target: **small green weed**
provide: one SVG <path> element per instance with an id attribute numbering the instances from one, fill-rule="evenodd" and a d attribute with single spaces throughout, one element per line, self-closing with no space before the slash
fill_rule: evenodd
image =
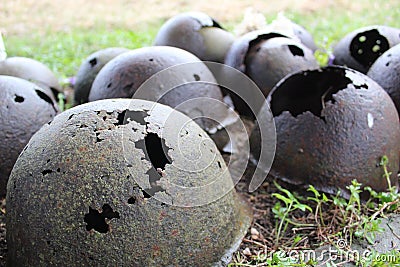
<path id="1" fill-rule="evenodd" d="M 273 241 L 267 251 L 251 256 L 250 261 L 239 253 L 235 257 L 234 263 L 229 266 L 316 266 L 316 262 L 308 261 L 298 258 L 288 257 L 288 252 L 294 250 L 315 249 L 306 241 L 313 237 L 313 243 L 318 246 L 325 245 L 333 246 L 341 253 L 352 253 L 351 247 L 354 239 L 365 239 L 368 243 L 373 244 L 377 234 L 383 231 L 380 225 L 382 217 L 389 213 L 399 211 L 400 195 L 395 187 L 391 185 L 390 180 L 391 174 L 388 170 L 389 159 L 383 155 L 380 164 L 389 188 L 384 192 L 377 192 L 368 187 L 364 187 L 354 179 L 346 188 L 349 195 L 348 199 L 342 198 L 340 190 L 335 196 L 319 192 L 312 184 L 308 187 L 309 196 L 305 198 L 284 188 L 274 181 L 274 183 L 278 191 L 271 194 L 271 197 L 277 200 L 272 209 L 276 222 L 273 234 Z M 391 265 L 382 265 L 382 257 L 390 258 L 389 256 L 395 254 L 399 257 L 390 256 L 394 259 L 400 261 L 400 257 L 396 251 L 391 251 L 385 254 L 378 254 L 374 252 L 368 257 L 362 257 L 352 260 L 360 266 L 393 266 Z M 334 262 L 324 262 L 325 266 L 335 266 Z M 370 196 L 366 202 L 362 198 L 366 193 Z"/>
<path id="2" fill-rule="evenodd" d="M 282 188 L 278 183 L 274 182 L 276 187 L 281 191 L 284 195 L 280 193 L 275 193 L 271 195 L 281 201 L 277 202 L 272 209 L 272 211 L 275 215 L 280 221 L 277 227 L 276 234 L 275 245 L 278 246 L 282 233 L 286 232 L 288 224 L 304 227 L 308 226 L 312 226 L 314 225 L 297 223 L 289 218 L 289 214 L 297 210 L 313 212 L 312 208 L 306 204 L 300 203 L 299 199 L 292 194 L 289 190 Z M 281 202 L 283 202 L 285 206 L 281 206 Z"/>

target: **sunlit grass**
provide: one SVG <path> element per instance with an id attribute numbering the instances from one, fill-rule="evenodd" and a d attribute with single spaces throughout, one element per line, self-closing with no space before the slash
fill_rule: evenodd
<path id="1" fill-rule="evenodd" d="M 50 67 L 59 78 L 74 76 L 83 60 L 90 54 L 100 49 L 119 46 L 131 49 L 151 45 L 156 34 L 163 21 L 150 21 L 146 28 L 128 29 L 115 25 L 110 25 L 106 28 L 99 26 L 94 26 L 90 30 L 75 28 L 67 32 L 49 32 L 43 35 L 33 34 L 22 36 L 9 36 L 5 39 L 8 56 L 23 56 L 33 58 L 40 61 Z M 284 12 L 285 16 L 305 27 L 313 36 L 317 45 L 329 50 L 333 45 L 348 33 L 358 28 L 370 25 L 379 24 L 396 27 L 400 27 L 400 5 L 395 1 L 377 1 L 368 0 L 364 1 L 354 1 L 355 8 L 351 10 L 337 8 L 328 8 L 315 11 L 311 6 L 309 11 L 288 10 Z M 234 21 L 220 21 L 228 30 L 232 30 L 240 22 L 241 16 Z M 265 11 L 267 22 L 271 22 L 277 15 Z"/>
<path id="2" fill-rule="evenodd" d="M 334 43 L 338 41 L 348 33 L 359 28 L 371 25 L 385 25 L 395 27 L 400 27 L 400 22 L 398 19 L 400 16 L 400 4 L 395 8 L 391 9 L 389 8 L 381 10 L 375 7 L 376 3 L 369 5 L 369 1 L 365 1 L 365 6 L 360 7 L 360 11 L 356 13 L 344 10 L 327 10 L 306 16 L 298 13 L 294 13 L 288 14 L 288 17 L 306 27 L 312 34 L 317 44 L 322 45 L 326 42 Z"/>
<path id="3" fill-rule="evenodd" d="M 132 49 L 144 46 L 151 45 L 153 37 L 156 32 L 156 28 L 154 31 L 140 32 L 134 32 L 127 30 L 115 30 L 109 31 L 102 29 L 96 29 L 89 31 L 81 31 L 77 29 L 69 33 L 52 33 L 45 36 L 36 35 L 23 37 L 10 37 L 5 40 L 8 56 L 21 56 L 33 58 L 49 66 L 59 78 L 66 77 L 75 75 L 80 65 L 85 58 L 97 50 L 109 47 L 124 47 Z"/>

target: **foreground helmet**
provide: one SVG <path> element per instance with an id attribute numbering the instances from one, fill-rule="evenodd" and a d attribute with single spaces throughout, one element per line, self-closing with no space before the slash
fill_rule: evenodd
<path id="1" fill-rule="evenodd" d="M 119 266 L 207 266 L 227 263 L 231 254 L 238 246 L 250 223 L 247 206 L 239 199 L 226 166 L 214 143 L 201 128 L 188 117 L 164 105 L 142 100 L 115 99 L 98 101 L 78 106 L 60 114 L 33 137 L 16 163 L 8 184 L 7 205 L 7 226 L 8 262 L 9 266 L 86 266 L 90 265 Z"/>

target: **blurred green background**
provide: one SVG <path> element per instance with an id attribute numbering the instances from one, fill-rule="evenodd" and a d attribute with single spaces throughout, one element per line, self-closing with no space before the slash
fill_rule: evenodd
<path id="1" fill-rule="evenodd" d="M 379 1 L 367 0 L 318 1 L 312 0 L 295 1 L 291 0 L 267 1 L 260 0 L 248 1 L 243 0 L 201 1 L 168 1 L 152 0 L 148 1 L 106 0 L 91 1 L 77 0 L 62 1 L 58 0 L 16 0 L 4 1 L 0 6 L 0 30 L 3 34 L 8 56 L 23 56 L 36 59 L 50 67 L 60 79 L 75 75 L 81 63 L 89 54 L 103 48 L 117 46 L 134 48 L 151 45 L 154 37 L 162 23 L 175 14 L 186 11 L 203 11 L 212 16 L 226 28 L 233 31 L 243 18 L 245 9 L 251 7 L 256 11 L 263 13 L 268 23 L 275 19 L 278 12 L 284 12 L 284 15 L 303 26 L 312 33 L 317 44 L 327 50 L 346 34 L 355 29 L 365 26 L 379 24 L 400 27 L 400 1 L 396 0 Z"/>

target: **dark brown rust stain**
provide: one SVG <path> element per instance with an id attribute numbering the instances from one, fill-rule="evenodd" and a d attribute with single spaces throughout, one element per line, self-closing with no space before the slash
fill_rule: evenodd
<path id="1" fill-rule="evenodd" d="M 162 210 L 160 213 L 158 220 L 161 221 L 165 219 L 168 215 L 166 211 Z"/>
<path id="2" fill-rule="evenodd" d="M 179 236 L 179 230 L 175 229 L 171 231 L 171 236 L 175 237 L 178 236 Z"/>
<path id="3" fill-rule="evenodd" d="M 327 68 L 322 76 L 320 71 L 306 71 L 296 75 L 291 76 L 291 78 L 284 81 L 278 85 L 279 90 L 275 89 L 271 98 L 270 107 L 272 112 L 275 117 L 281 115 L 283 111 L 288 111 L 294 118 L 307 111 L 320 118 L 325 120 L 322 111 L 327 104 L 328 103 L 334 104 L 335 102 L 333 95 L 346 88 L 350 84 L 352 84 L 352 80 L 345 75 L 345 71 Z M 301 88 L 295 89 L 299 84 L 301 84 Z"/>
<path id="4" fill-rule="evenodd" d="M 161 251 L 161 250 L 160 246 L 156 245 L 155 244 L 152 248 L 152 251 L 153 257 L 156 257 L 160 255 Z"/>

